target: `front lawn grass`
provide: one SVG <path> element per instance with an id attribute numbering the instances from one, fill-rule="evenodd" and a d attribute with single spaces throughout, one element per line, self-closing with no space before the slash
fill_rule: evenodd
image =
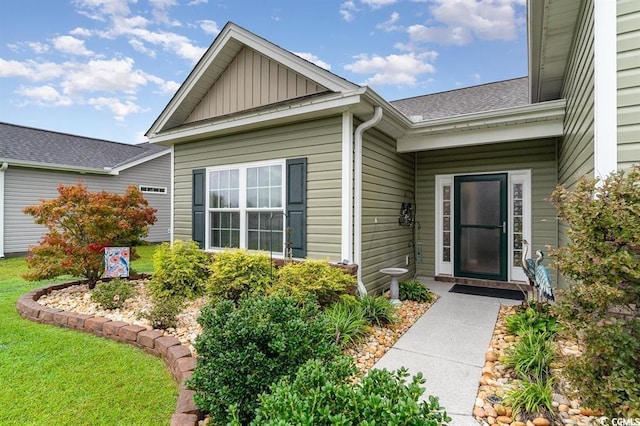
<path id="1" fill-rule="evenodd" d="M 163 361 L 131 346 L 72 330 L 34 323 L 20 318 L 15 307 L 17 299 L 26 292 L 46 285 L 51 282 L 27 282 L 20 277 L 27 269 L 24 258 L 0 259 L 0 386 L 0 425 L 168 425 L 175 407 L 178 391 L 177 386 Z M 147 246 L 138 251 L 142 258 L 131 265 L 138 272 L 152 272 L 151 257 L 155 247 Z"/>

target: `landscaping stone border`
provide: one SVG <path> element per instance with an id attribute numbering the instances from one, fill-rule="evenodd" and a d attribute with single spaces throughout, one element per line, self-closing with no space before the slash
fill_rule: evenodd
<path id="1" fill-rule="evenodd" d="M 171 336 L 167 336 L 160 330 L 148 330 L 144 327 L 102 317 L 61 310 L 56 308 L 50 308 L 38 303 L 39 298 L 53 291 L 85 283 L 84 280 L 51 285 L 30 291 L 19 298 L 16 305 L 17 310 L 23 318 L 39 323 L 74 329 L 135 346 L 149 353 L 163 358 L 180 387 L 176 405 L 176 409 L 171 419 L 171 426 L 197 426 L 199 421 L 203 419 L 204 415 L 195 405 L 193 401 L 194 391 L 186 387 L 185 381 L 190 378 L 196 365 L 196 361 L 188 347 L 182 345 L 178 339 Z"/>

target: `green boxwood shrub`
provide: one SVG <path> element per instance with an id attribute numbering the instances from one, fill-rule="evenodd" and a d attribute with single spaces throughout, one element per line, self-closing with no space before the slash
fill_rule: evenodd
<path id="1" fill-rule="evenodd" d="M 410 300 L 415 301 L 421 303 L 425 303 L 433 301 L 433 294 L 424 284 L 416 280 L 399 283 L 399 294 L 400 300 Z"/>
<path id="2" fill-rule="evenodd" d="M 293 379 L 285 378 L 260 397 L 260 406 L 252 425 L 423 425 L 433 426 L 446 424 L 450 419 L 435 397 L 429 396 L 426 401 L 418 402 L 424 390 L 421 386 L 425 381 L 420 372 L 407 383 L 408 373 L 405 368 L 392 373 L 386 370 L 372 370 L 357 384 L 353 383 L 352 376 L 356 370 L 351 359 L 339 357 L 335 362 L 327 363 L 316 360 L 309 361 L 301 367 Z"/>
<path id="3" fill-rule="evenodd" d="M 149 293 L 154 297 L 158 298 L 177 297 L 191 299 L 201 296 L 204 292 L 209 273 L 210 256 L 201 250 L 196 242 L 176 240 L 172 243 L 163 243 L 156 250 L 153 256 L 154 273 L 147 285 Z"/>
<path id="4" fill-rule="evenodd" d="M 275 268 L 267 254 L 262 252 L 251 252 L 241 249 L 230 249 L 215 254 L 210 270 L 210 275 L 207 285 L 207 293 L 213 301 L 230 300 L 237 302 L 243 295 L 261 295 L 266 293 L 267 289 L 271 284 L 276 273 Z"/>
<path id="5" fill-rule="evenodd" d="M 136 295 L 137 293 L 134 287 L 129 281 L 118 278 L 105 282 L 99 282 L 91 292 L 91 300 L 105 309 L 115 309 L 123 307 L 126 300 Z"/>
<path id="6" fill-rule="evenodd" d="M 197 364 L 188 386 L 196 391 L 194 401 L 199 408 L 209 413 L 216 424 L 225 424 L 229 419 L 229 409 L 236 407 L 235 415 L 245 425 L 254 417 L 259 395 L 268 390 L 269 386 L 284 376 L 294 374 L 300 365 L 312 358 L 327 359 L 333 358 L 339 351 L 328 334 L 326 321 L 319 315 L 318 306 L 312 303 L 298 304 L 293 298 L 273 296 L 254 296 L 239 299 L 237 309 L 233 301 L 227 300 L 203 308 L 199 321 L 203 328 L 202 334 L 196 339 L 195 347 L 198 353 Z"/>
<path id="7" fill-rule="evenodd" d="M 287 264 L 278 270 L 277 280 L 271 288 L 269 293 L 274 294 L 280 293 L 292 296 L 299 301 L 304 301 L 309 295 L 313 295 L 321 306 L 327 306 L 340 300 L 341 295 L 354 293 L 357 285 L 355 277 L 345 273 L 339 268 L 333 267 L 324 261 L 305 261 Z"/>

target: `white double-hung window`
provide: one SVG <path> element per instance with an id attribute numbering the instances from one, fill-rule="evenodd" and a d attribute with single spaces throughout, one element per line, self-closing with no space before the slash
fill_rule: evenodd
<path id="1" fill-rule="evenodd" d="M 208 213 L 207 218 L 207 245 L 208 249 L 237 248 L 269 251 L 282 254 L 284 249 L 284 241 L 285 185 L 284 160 L 209 168 L 207 174 Z"/>

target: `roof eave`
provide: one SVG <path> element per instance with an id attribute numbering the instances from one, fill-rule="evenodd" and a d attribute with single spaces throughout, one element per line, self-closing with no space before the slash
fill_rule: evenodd
<path id="1" fill-rule="evenodd" d="M 537 138 L 545 138 L 561 136 L 564 130 L 563 125 L 566 103 L 564 99 L 512 108 L 458 116 L 418 123 L 403 137 L 398 139 L 397 148 L 398 152 L 410 152 L 512 141 Z"/>
<path id="2" fill-rule="evenodd" d="M 282 124 L 296 120 L 337 114 L 348 110 L 361 102 L 361 96 L 365 89 L 361 88 L 349 93 L 338 93 L 320 98 L 310 98 L 300 102 L 285 104 L 272 108 L 249 112 L 235 114 L 217 119 L 204 120 L 161 132 L 150 137 L 150 143 L 155 144 L 169 146 L 236 132 L 240 130 L 244 131 L 268 125 Z"/>
<path id="3" fill-rule="evenodd" d="M 39 162 L 24 160 L 20 160 L 5 158 L 0 158 L 0 164 L 6 163 L 10 166 L 17 167 L 52 170 L 70 172 L 84 174 L 117 175 L 119 171 L 115 169 L 105 167 L 104 169 L 87 167 L 65 165 L 63 164 L 58 164 Z"/>

